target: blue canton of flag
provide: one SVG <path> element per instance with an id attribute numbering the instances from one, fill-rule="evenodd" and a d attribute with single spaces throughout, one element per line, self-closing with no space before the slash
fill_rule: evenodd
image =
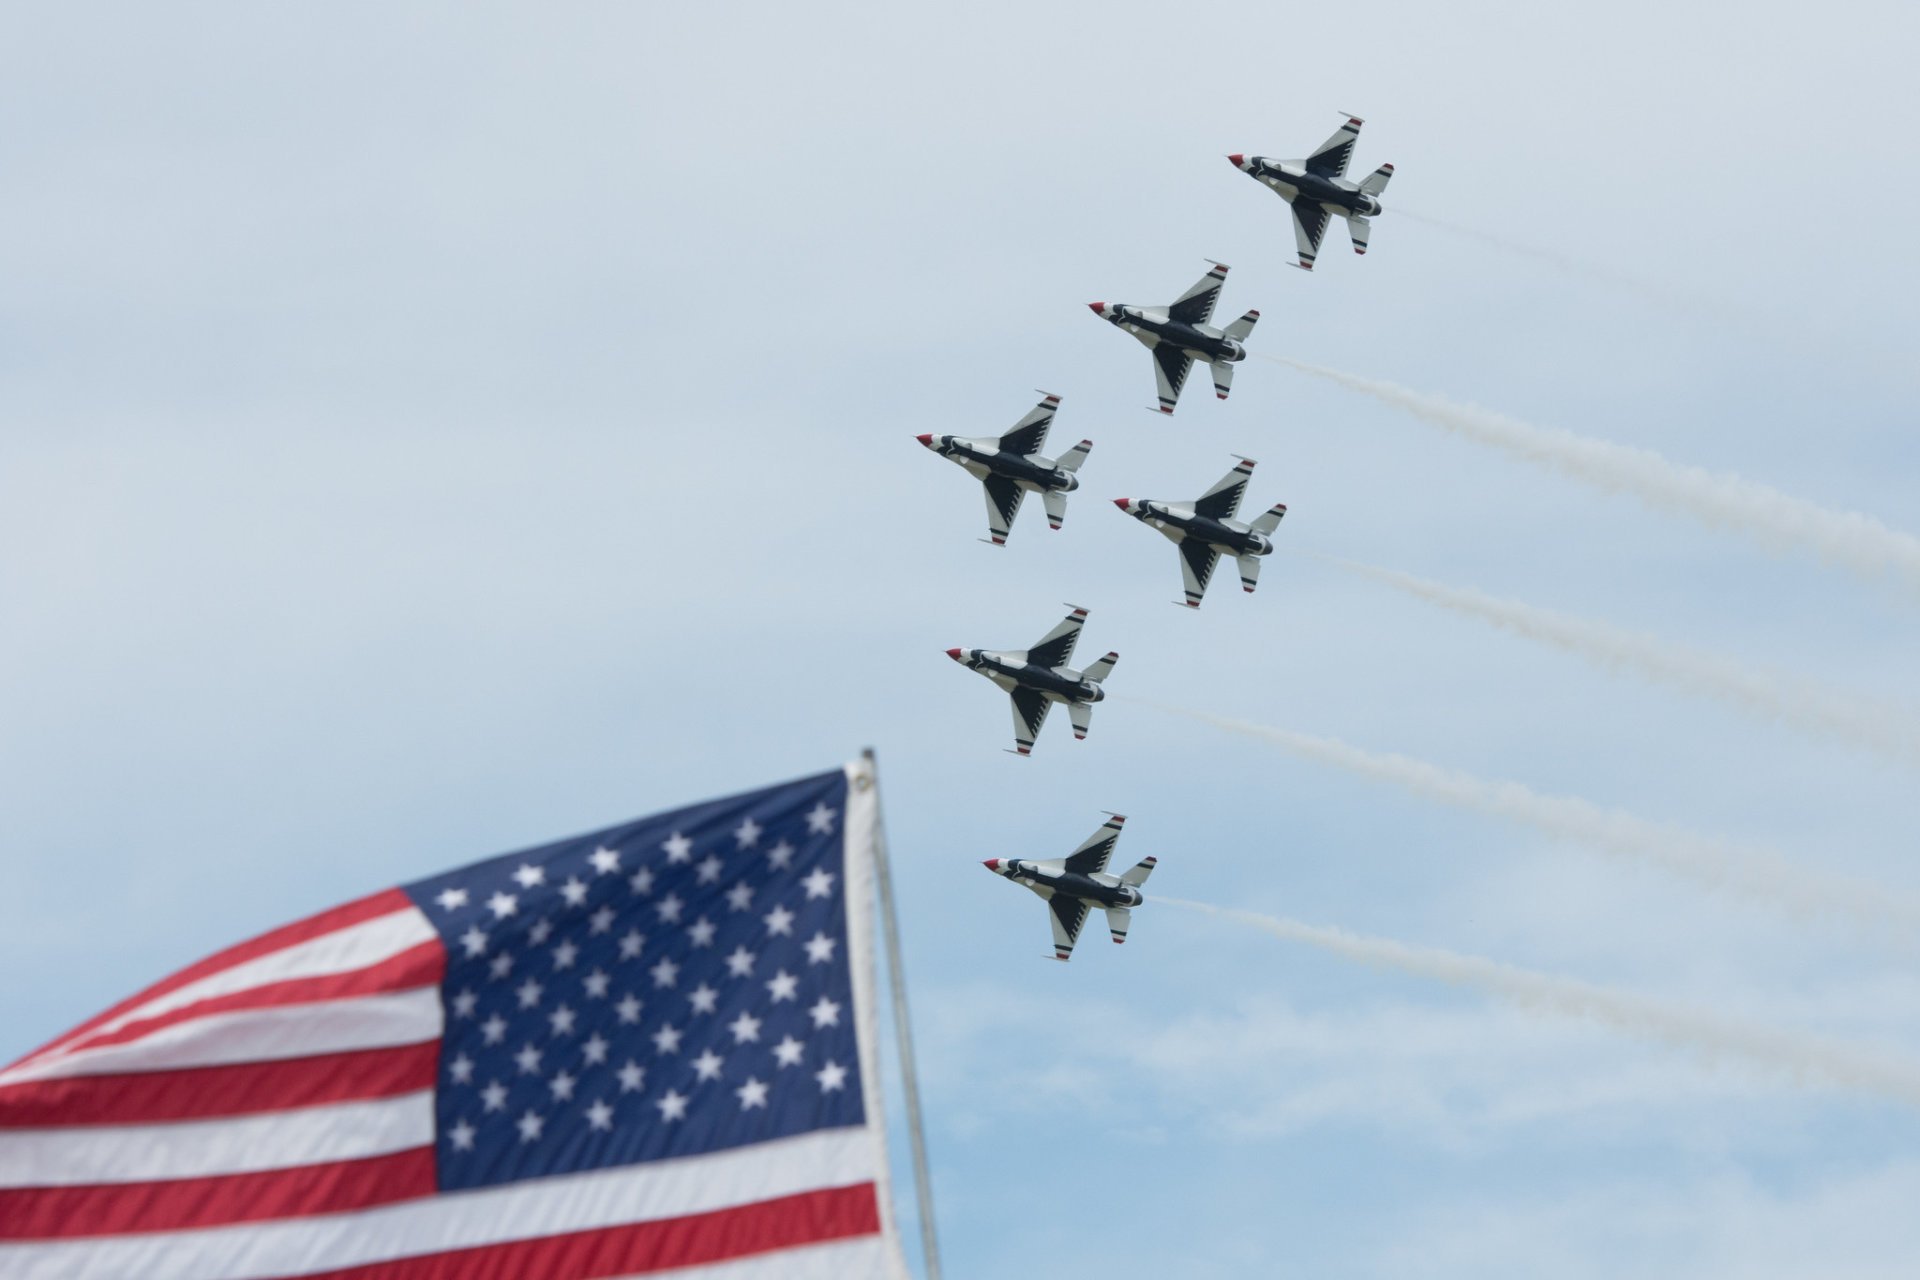
<path id="1" fill-rule="evenodd" d="M 446 1017 L 435 1096 L 438 1181 L 444 1191 L 693 1155 L 865 1121 L 850 969 L 842 829 L 848 798 L 847 775 L 838 771 L 661 815 L 492 860 L 404 887 L 444 941 L 448 960 L 442 991 Z"/>

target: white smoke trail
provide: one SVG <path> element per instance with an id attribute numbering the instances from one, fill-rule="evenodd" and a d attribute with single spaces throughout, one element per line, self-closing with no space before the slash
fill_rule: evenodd
<path id="1" fill-rule="evenodd" d="M 1831 510 L 1733 474 L 1719 474 L 1674 462 L 1653 451 L 1585 437 L 1563 429 L 1542 427 L 1424 392 L 1283 357 L 1266 356 L 1271 360 L 1363 393 L 1472 440 L 1495 446 L 1611 492 L 1630 492 L 1652 507 L 1688 515 L 1720 528 L 1743 532 L 1776 552 L 1810 547 L 1828 561 L 1869 577 L 1889 574 L 1920 592 L 1920 539 L 1859 513 Z"/>
<path id="2" fill-rule="evenodd" d="M 1837 738 L 1877 751 L 1911 766 L 1920 766 L 1920 711 L 1871 700 L 1777 672 L 1751 668 L 1718 655 L 1663 643 L 1655 637 L 1379 567 L 1333 557 L 1317 556 L 1328 563 L 1521 636 L 1570 652 L 1612 671 L 1630 671 L 1687 692 L 1712 697 L 1805 732 Z"/>
<path id="3" fill-rule="evenodd" d="M 1727 1054 L 1784 1070 L 1798 1079 L 1818 1079 L 1920 1106 L 1920 1064 L 1889 1058 L 1819 1037 L 1731 1019 L 1717 1014 L 1435 948 L 1424 948 L 1246 911 L 1160 896 L 1155 901 L 1240 921 L 1286 940 L 1303 942 L 1352 959 L 1487 992 L 1528 1009 L 1587 1019 L 1668 1044 L 1711 1054 Z"/>
<path id="4" fill-rule="evenodd" d="M 1395 218 L 1409 220 L 1525 258 L 1546 264 L 1570 276 L 1592 280 L 1631 294 L 1662 307 L 1721 325 L 1734 326 L 1762 336 L 1751 315 L 1728 306 L 1714 304 L 1643 278 L 1613 269 L 1594 261 L 1499 234 L 1414 212 L 1396 203 L 1392 211 Z"/>
<path id="5" fill-rule="evenodd" d="M 1159 710 L 1274 743 L 1297 756 L 1393 784 L 1430 799 L 1517 822 L 1616 856 L 1649 862 L 1712 887 L 1738 892 L 1798 911 L 1823 910 L 1896 930 L 1901 938 L 1909 937 L 1920 924 L 1920 901 L 1878 885 L 1795 865 L 1771 851 L 1662 825 L 1578 798 L 1543 794 L 1513 782 L 1488 780 L 1402 755 L 1371 752 L 1337 740 L 1213 715 L 1132 697 Z"/>

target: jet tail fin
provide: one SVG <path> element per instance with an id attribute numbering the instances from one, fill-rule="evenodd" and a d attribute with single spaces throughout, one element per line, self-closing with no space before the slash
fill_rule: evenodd
<path id="1" fill-rule="evenodd" d="M 1149 856 L 1123 874 L 1120 878 L 1122 883 L 1136 888 L 1144 884 L 1157 864 L 1157 858 Z"/>
<path id="2" fill-rule="evenodd" d="M 1085 740 L 1090 729 L 1090 720 L 1093 703 L 1088 702 L 1075 702 L 1067 704 L 1075 740 Z"/>
<path id="3" fill-rule="evenodd" d="M 1367 251 L 1371 227 L 1370 220 L 1361 215 L 1353 215 L 1346 218 L 1354 250 L 1358 254 L 1364 255 Z"/>
<path id="4" fill-rule="evenodd" d="M 1251 524 L 1252 531 L 1264 535 L 1270 535 L 1275 531 L 1287 512 L 1287 506 L 1281 502 L 1254 519 Z"/>
<path id="5" fill-rule="evenodd" d="M 1257 555 L 1240 555 L 1236 557 L 1238 569 L 1243 585 L 1243 590 L 1251 594 L 1256 588 L 1261 561 Z"/>
<path id="6" fill-rule="evenodd" d="M 1115 652 L 1110 651 L 1084 670 L 1083 674 L 1085 678 L 1096 683 L 1103 681 L 1109 676 L 1120 655 Z"/>
<path id="7" fill-rule="evenodd" d="M 1234 366 L 1231 362 L 1219 361 L 1210 365 L 1213 380 L 1216 390 L 1217 399 L 1226 400 L 1230 391 Z"/>
<path id="8" fill-rule="evenodd" d="M 1130 926 L 1130 911 L 1127 907 L 1106 907 L 1105 910 L 1113 942 L 1117 944 L 1124 943 Z"/>
<path id="9" fill-rule="evenodd" d="M 1394 172 L 1394 167 L 1391 163 L 1383 165 L 1361 182 L 1359 189 L 1362 193 L 1377 196 L 1385 190 Z"/>
<path id="10" fill-rule="evenodd" d="M 1233 340 L 1243 342 L 1250 335 L 1260 316 L 1259 310 L 1251 310 L 1228 325 L 1224 331 L 1225 335 Z"/>
<path id="11" fill-rule="evenodd" d="M 1066 509 L 1067 494 L 1063 491 L 1057 490 L 1047 490 L 1042 492 L 1042 498 L 1050 528 L 1058 531 L 1062 526 Z"/>
<path id="12" fill-rule="evenodd" d="M 1092 446 L 1092 441 L 1083 439 L 1059 457 L 1056 463 L 1057 468 L 1071 473 L 1076 472 L 1086 459 Z"/>

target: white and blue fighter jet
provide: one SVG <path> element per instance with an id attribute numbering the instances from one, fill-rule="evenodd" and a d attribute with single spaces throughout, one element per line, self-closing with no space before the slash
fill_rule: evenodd
<path id="1" fill-rule="evenodd" d="M 1061 397 L 1043 392 L 1044 399 L 1007 432 L 999 437 L 968 438 L 949 435 L 922 434 L 916 437 L 923 446 L 954 462 L 983 483 L 987 504 L 989 539 L 993 545 L 1003 545 L 1027 492 L 1040 493 L 1051 529 L 1060 530 L 1065 514 L 1067 494 L 1080 486 L 1076 473 L 1093 445 L 1084 439 L 1056 460 L 1040 455 Z"/>
<path id="2" fill-rule="evenodd" d="M 1113 500 L 1119 509 L 1172 540 L 1179 550 L 1186 606 L 1198 608 L 1221 554 L 1234 555 L 1245 592 L 1254 592 L 1262 558 L 1275 549 L 1270 537 L 1286 514 L 1286 504 L 1277 504 L 1247 524 L 1235 518 L 1255 461 L 1241 457 L 1237 465 L 1201 497 L 1190 502 L 1121 498 Z"/>
<path id="3" fill-rule="evenodd" d="M 1070 855 L 1060 860 L 987 859 L 983 864 L 992 872 L 1030 889 L 1048 903 L 1055 959 L 1067 962 L 1091 907 L 1098 906 L 1105 910 L 1113 943 L 1124 943 L 1129 930 L 1131 910 L 1145 902 L 1140 889 L 1155 867 L 1158 859 L 1149 856 L 1117 878 L 1105 871 L 1126 818 L 1116 814 Z"/>
<path id="4" fill-rule="evenodd" d="M 1279 160 L 1236 153 L 1227 157 L 1236 167 L 1280 195 L 1291 206 L 1299 261 L 1293 265 L 1311 271 L 1331 216 L 1346 218 L 1355 253 L 1365 255 L 1370 240 L 1370 218 L 1384 211 L 1378 197 L 1386 188 L 1395 168 L 1386 163 L 1357 184 L 1346 179 L 1345 175 L 1363 120 L 1351 117 L 1305 160 Z"/>
<path id="5" fill-rule="evenodd" d="M 1152 354 L 1157 384 L 1159 412 L 1171 415 L 1195 359 L 1209 363 L 1218 399 L 1226 399 L 1230 391 L 1233 365 L 1246 359 L 1245 342 L 1261 314 L 1253 309 L 1223 329 L 1212 327 L 1209 322 L 1229 267 L 1215 262 L 1211 271 L 1170 305 L 1155 307 L 1097 302 L 1088 304 L 1094 313 L 1140 341 Z"/>
<path id="6" fill-rule="evenodd" d="M 1076 739 L 1086 738 L 1093 704 L 1105 699 L 1102 683 L 1117 662 L 1118 652 L 1109 652 L 1083 671 L 1068 666 L 1088 610 L 1074 606 L 1072 613 L 1030 649 L 1009 651 L 952 648 L 945 651 L 950 658 L 992 681 L 1011 696 L 1014 723 L 1015 753 L 1027 757 L 1051 707 L 1056 703 L 1066 703 Z"/>

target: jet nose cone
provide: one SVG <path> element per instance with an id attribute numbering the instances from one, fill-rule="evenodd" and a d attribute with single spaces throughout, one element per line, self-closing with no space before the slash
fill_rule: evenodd
<path id="1" fill-rule="evenodd" d="M 1127 498 L 1118 498 L 1113 500 L 1115 506 L 1125 512 L 1130 512 L 1130 508 L 1132 500 Z"/>
<path id="2" fill-rule="evenodd" d="M 998 872 L 1001 862 L 999 858 L 983 860 L 982 865 L 991 871 Z"/>
<path id="3" fill-rule="evenodd" d="M 945 650 L 947 657 L 959 662 L 962 658 L 963 651 L 958 647 Z"/>
<path id="4" fill-rule="evenodd" d="M 932 448 L 933 440 L 933 436 L 929 433 L 917 435 L 916 439 L 924 446 Z"/>
<path id="5" fill-rule="evenodd" d="M 1226 156 L 1235 167 L 1242 167 L 1244 160 L 1244 154 L 1236 153 Z"/>
<path id="6" fill-rule="evenodd" d="M 1104 314 L 1107 304 L 1103 302 L 1093 302 L 1088 304 L 1091 310 L 1097 315 L 1105 316 Z"/>

